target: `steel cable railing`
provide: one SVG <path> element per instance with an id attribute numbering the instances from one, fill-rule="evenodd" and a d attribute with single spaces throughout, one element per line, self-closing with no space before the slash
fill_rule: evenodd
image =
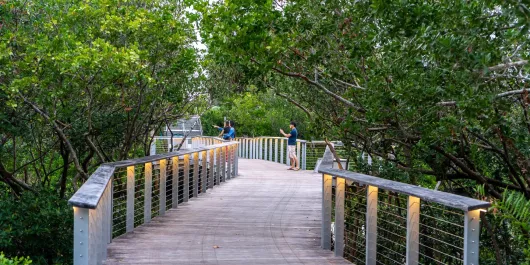
<path id="1" fill-rule="evenodd" d="M 421 264 L 478 265 L 480 211 L 489 207 L 490 203 L 465 197 L 374 177 L 338 169 L 322 169 L 318 171 L 323 173 L 322 228 L 322 240 L 321 244 L 324 249 L 333 249 L 336 256 L 344 257 L 357 265 L 392 264 Z"/>
<path id="2" fill-rule="evenodd" d="M 114 238 L 132 231 L 136 227 L 149 222 L 157 216 L 164 215 L 166 211 L 172 208 L 177 208 L 179 203 L 186 202 L 191 198 L 196 198 L 211 188 L 237 175 L 238 142 L 226 142 L 213 138 L 207 139 L 201 138 L 191 140 L 194 149 L 105 164 L 99 167 L 69 201 L 74 210 L 74 264 L 101 264 L 106 257 L 108 244 Z"/>

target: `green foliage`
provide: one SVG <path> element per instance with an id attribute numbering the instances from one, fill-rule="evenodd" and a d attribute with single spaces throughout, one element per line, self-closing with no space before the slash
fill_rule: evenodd
<path id="1" fill-rule="evenodd" d="M 13 256 L 27 256 L 32 258 L 34 264 L 71 264 L 73 255 L 72 241 L 73 229 L 73 211 L 65 199 L 60 199 L 56 194 L 44 191 L 42 191 L 37 194 L 30 192 L 23 193 L 19 199 L 15 199 L 3 197 L 0 201 L 0 250 Z"/>
<path id="2" fill-rule="evenodd" d="M 0 265 L 28 265 L 32 264 L 32 261 L 28 258 L 20 258 L 16 257 L 12 259 L 8 259 L 7 256 L 6 258 L 3 252 L 0 252 Z"/>
<path id="3" fill-rule="evenodd" d="M 498 222 L 509 224 L 510 232 L 513 239 L 521 247 L 525 257 L 524 262 L 519 264 L 526 265 L 530 264 L 530 201 L 525 198 L 523 194 L 512 191 L 506 191 L 503 195 L 503 199 L 495 202 L 494 207 L 494 211 L 498 213 L 495 215 Z"/>
<path id="4" fill-rule="evenodd" d="M 383 159 L 368 167 L 363 159 L 354 164 L 355 170 L 383 177 L 430 187 L 440 180 L 442 190 L 472 197 L 475 186 L 484 185 L 486 200 L 501 200 L 506 187 L 519 195 L 525 203 L 530 199 L 530 137 L 529 94 L 527 90 L 530 77 L 528 64 L 530 39 L 528 33 L 530 22 L 529 10 L 524 1 L 477 0 L 467 1 L 236 1 L 204 3 L 196 7 L 201 15 L 201 34 L 208 47 L 206 66 L 215 85 L 211 89 L 212 95 L 218 95 L 272 92 L 286 94 L 306 108 L 314 117 L 311 125 L 315 138 L 341 140 L 347 147 L 350 158 L 356 158 L 360 152 Z M 496 253 L 485 258 L 485 264 L 518 264 L 522 262 L 519 252 L 521 241 L 511 240 L 527 233 L 522 228 L 512 229 L 513 224 L 504 225 L 511 216 L 508 211 L 506 220 L 493 222 L 486 253 Z"/>
<path id="5" fill-rule="evenodd" d="M 282 128 L 286 131 L 288 130 L 290 121 L 296 121 L 298 129 L 300 133 L 299 138 L 307 139 L 309 126 L 309 121 L 305 113 L 284 99 L 271 93 L 260 93 L 256 94 L 246 93 L 241 95 L 227 96 L 222 100 L 219 107 L 213 108 L 204 114 L 201 118 L 206 135 L 217 135 L 220 133 L 212 125 L 222 126 L 224 118 L 234 121 L 238 137 L 273 136 L 281 136 L 278 129 Z"/>

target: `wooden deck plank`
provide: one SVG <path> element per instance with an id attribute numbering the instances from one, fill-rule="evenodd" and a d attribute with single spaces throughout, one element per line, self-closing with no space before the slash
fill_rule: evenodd
<path id="1" fill-rule="evenodd" d="M 240 176 L 210 190 L 205 194 L 166 212 L 166 215 L 154 218 L 150 223 L 137 228 L 132 232 L 115 239 L 109 246 L 108 259 L 104 264 L 180 264 L 193 265 L 197 264 L 234 265 L 264 264 L 282 265 L 286 264 L 301 265 L 352 264 L 340 258 L 334 257 L 332 252 L 320 249 L 321 175 L 306 171 L 286 171 L 287 167 L 273 162 L 240 159 L 239 168 Z"/>

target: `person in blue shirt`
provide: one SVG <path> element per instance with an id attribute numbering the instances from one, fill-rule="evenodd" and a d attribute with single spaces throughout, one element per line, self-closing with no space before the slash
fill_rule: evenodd
<path id="1" fill-rule="evenodd" d="M 230 126 L 231 128 L 229 132 L 232 140 L 234 140 L 236 137 L 236 133 L 234 125 L 234 121 L 230 121 Z"/>
<path id="2" fill-rule="evenodd" d="M 231 129 L 230 122 L 228 121 L 225 122 L 225 126 L 224 128 L 214 125 L 214 127 L 218 129 L 220 132 L 219 136 L 222 136 L 224 140 L 231 140 L 233 135 L 235 134 L 235 129 L 234 131 L 232 127 Z"/>
<path id="3" fill-rule="evenodd" d="M 282 130 L 284 129 L 280 129 L 280 132 L 283 136 L 288 138 L 288 151 L 291 164 L 291 167 L 287 170 L 293 170 L 298 171 L 299 169 L 299 161 L 296 155 L 296 149 L 297 139 L 298 133 L 296 127 L 296 123 L 292 121 L 290 124 L 291 133 L 287 134 Z"/>

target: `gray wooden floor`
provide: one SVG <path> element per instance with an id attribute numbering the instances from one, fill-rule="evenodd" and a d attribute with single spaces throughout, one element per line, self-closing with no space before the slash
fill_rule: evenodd
<path id="1" fill-rule="evenodd" d="M 293 264 L 319 265 L 334 264 L 351 264 L 343 259 L 333 257 L 332 252 L 320 249 L 321 175 L 306 171 L 287 171 L 287 166 L 265 161 L 240 159 L 239 170 L 240 176 L 214 188 L 201 197 L 180 205 L 178 209 L 168 211 L 165 216 L 155 218 L 149 224 L 136 228 L 133 232 L 113 240 L 109 247 L 109 257 L 105 264 L 208 264 L 231 265 L 268 264 L 274 265 Z"/>

